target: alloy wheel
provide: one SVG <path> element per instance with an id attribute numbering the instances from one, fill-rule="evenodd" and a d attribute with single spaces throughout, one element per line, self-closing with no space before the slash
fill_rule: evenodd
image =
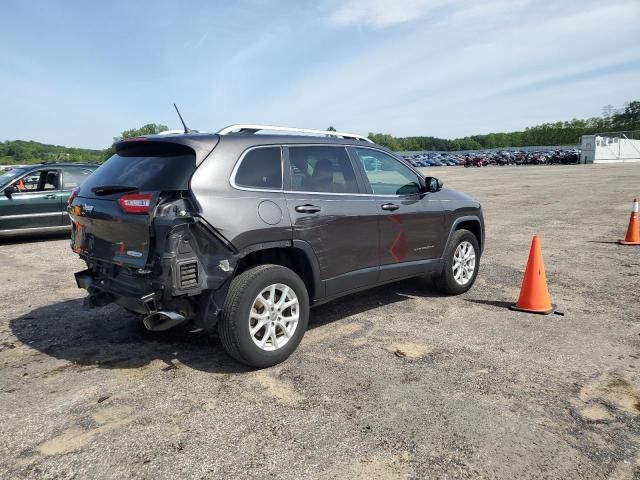
<path id="1" fill-rule="evenodd" d="M 473 246 L 470 242 L 465 240 L 459 244 L 455 251 L 453 258 L 453 264 L 452 268 L 455 281 L 460 285 L 465 285 L 470 281 L 474 274 L 476 266 L 476 259 L 475 250 Z"/>
<path id="2" fill-rule="evenodd" d="M 293 289 L 285 284 L 278 283 L 270 285 L 262 290 L 254 300 L 249 317 L 249 329 L 253 342 L 261 349 L 265 351 L 275 351 L 286 345 L 296 330 L 299 318 L 299 301 Z"/>

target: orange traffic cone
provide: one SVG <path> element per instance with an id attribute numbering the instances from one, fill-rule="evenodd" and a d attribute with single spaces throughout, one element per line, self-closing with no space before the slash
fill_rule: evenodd
<path id="1" fill-rule="evenodd" d="M 640 245 L 640 230 L 639 211 L 639 207 L 638 200 L 634 199 L 628 227 L 625 239 L 619 241 L 620 244 L 625 245 Z"/>
<path id="2" fill-rule="evenodd" d="M 554 312 L 556 307 L 551 301 L 548 289 L 539 237 L 534 234 L 531 246 L 528 260 L 521 288 L 519 299 L 515 305 L 509 306 L 513 310 L 541 314 L 549 314 Z"/>

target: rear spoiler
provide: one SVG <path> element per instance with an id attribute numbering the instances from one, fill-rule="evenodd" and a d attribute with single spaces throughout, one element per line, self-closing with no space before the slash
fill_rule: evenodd
<path id="1" fill-rule="evenodd" d="M 168 135 L 152 135 L 128 138 L 114 143 L 113 148 L 116 153 L 126 153 L 131 154 L 131 151 L 149 152 L 170 151 L 174 147 L 176 151 L 187 149 L 194 151 L 196 159 L 196 166 L 199 166 L 207 157 L 216 146 L 220 140 L 220 136 L 216 134 L 172 134 Z"/>

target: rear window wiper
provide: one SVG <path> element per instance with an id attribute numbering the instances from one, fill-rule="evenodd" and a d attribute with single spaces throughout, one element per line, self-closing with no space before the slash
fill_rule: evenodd
<path id="1" fill-rule="evenodd" d="M 92 187 L 91 190 L 94 194 L 99 195 L 105 195 L 115 193 L 120 193 L 134 191 L 138 190 L 138 187 L 131 186 L 125 185 L 103 185 L 101 186 Z"/>

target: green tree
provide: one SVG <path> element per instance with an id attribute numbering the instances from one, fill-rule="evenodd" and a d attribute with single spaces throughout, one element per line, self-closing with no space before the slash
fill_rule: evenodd
<path id="1" fill-rule="evenodd" d="M 612 116 L 612 122 L 615 126 L 621 130 L 635 130 L 640 129 L 640 101 L 627 102 L 623 111 Z"/>
<path id="2" fill-rule="evenodd" d="M 140 136 L 158 134 L 169 129 L 166 125 L 150 123 L 139 128 L 135 128 L 123 131 L 119 137 L 114 137 L 114 141 L 118 141 L 123 139 Z"/>
<path id="3" fill-rule="evenodd" d="M 495 132 L 450 140 L 424 136 L 416 137 L 394 137 L 388 134 L 370 133 L 369 138 L 375 142 L 394 150 L 405 151 L 436 150 L 440 151 L 455 150 L 473 150 L 487 148 L 497 148 L 552 145 L 573 145 L 578 143 L 581 136 L 588 134 L 633 130 L 640 130 L 640 101 L 627 102 L 622 110 L 616 110 L 610 105 L 603 107 L 603 116 L 586 119 L 575 119 L 542 124 L 528 127 L 523 131 L 507 132 Z"/>

